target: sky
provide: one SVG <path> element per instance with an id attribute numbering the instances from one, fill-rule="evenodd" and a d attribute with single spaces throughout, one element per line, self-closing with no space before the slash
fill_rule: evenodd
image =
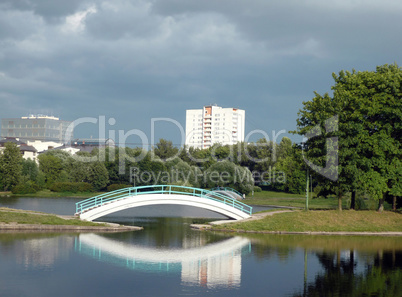
<path id="1" fill-rule="evenodd" d="M 398 0 L 340 0 L 334 1 L 306 0 L 70 0 L 0 0 L 0 119 L 25 116 L 32 114 L 46 114 L 77 122 L 74 137 L 84 138 L 110 136 L 120 143 L 133 144 L 155 143 L 162 137 L 180 146 L 182 140 L 180 127 L 185 130 L 185 109 L 199 109 L 208 104 L 244 109 L 246 113 L 246 137 L 250 142 L 265 137 L 278 142 L 284 135 L 297 142 L 303 138 L 288 133 L 296 128 L 296 119 L 304 101 L 312 100 L 315 91 L 321 94 L 330 93 L 333 82 L 332 74 L 343 70 L 374 71 L 376 66 L 395 63 L 402 66 L 402 2 Z"/>

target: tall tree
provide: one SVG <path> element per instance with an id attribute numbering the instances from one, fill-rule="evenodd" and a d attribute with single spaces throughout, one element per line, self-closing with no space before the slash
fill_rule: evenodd
<path id="1" fill-rule="evenodd" d="M 285 139 L 284 137 L 284 141 L 280 143 L 281 153 L 275 166 L 275 170 L 270 175 L 271 186 L 273 189 L 297 194 L 300 194 L 306 191 L 306 167 L 303 161 L 300 148 L 296 145 L 288 147 L 290 139 Z"/>
<path id="2" fill-rule="evenodd" d="M 21 178 L 22 172 L 22 161 L 23 159 L 20 150 L 15 143 L 7 142 L 3 151 L 0 155 L 0 177 L 3 190 L 6 191 L 10 190 L 13 186 L 17 185 Z"/>
<path id="3" fill-rule="evenodd" d="M 51 185 L 55 182 L 59 180 L 62 174 L 63 168 L 63 160 L 56 156 L 52 154 L 44 153 L 46 154 L 43 154 L 39 155 L 38 160 L 39 158 L 39 167 L 40 171 L 44 173 L 45 179 L 47 186 Z"/>
<path id="4" fill-rule="evenodd" d="M 164 139 L 160 139 L 153 149 L 154 154 L 163 160 L 165 160 L 173 157 L 177 155 L 179 151 L 178 148 L 174 147 L 172 143 L 172 141 L 169 141 Z"/>
<path id="5" fill-rule="evenodd" d="M 316 93 L 312 101 L 304 102 L 304 107 L 299 113 L 297 133 L 310 136 L 307 142 L 307 157 L 322 169 L 317 176 L 321 183 L 329 184 L 338 195 L 339 209 L 341 209 L 341 198 L 347 192 L 354 192 L 359 189 L 369 192 L 373 198 L 380 201 L 380 209 L 382 209 L 383 196 L 390 190 L 391 180 L 398 180 L 398 177 L 391 177 L 390 172 L 399 172 L 395 162 L 402 158 L 402 93 L 401 89 L 402 79 L 402 70 L 395 64 L 376 67 L 376 71 L 355 72 L 341 71 L 338 75 L 332 74 L 336 84 L 332 87 L 333 93 L 333 98 L 326 94 L 322 96 Z M 334 118 L 338 119 L 329 125 L 328 119 Z M 331 151 L 337 153 L 331 155 Z"/>
<path id="6" fill-rule="evenodd" d="M 34 160 L 28 159 L 22 159 L 22 175 L 27 177 L 32 181 L 36 181 L 37 177 L 38 177 L 39 169 L 38 165 Z"/>

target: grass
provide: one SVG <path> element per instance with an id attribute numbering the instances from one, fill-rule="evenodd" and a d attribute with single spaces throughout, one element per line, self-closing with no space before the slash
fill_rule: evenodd
<path id="1" fill-rule="evenodd" d="M 285 213 L 280 213 L 258 220 L 220 225 L 213 228 L 217 229 L 221 229 L 237 231 L 241 230 L 248 231 L 276 231 L 299 232 L 311 231 L 322 232 L 384 232 L 391 231 L 402 232 L 402 214 L 386 211 L 381 213 L 374 211 L 358 211 L 348 210 L 340 212 L 336 210 L 322 210 L 320 211 L 296 211 Z"/>
<path id="2" fill-rule="evenodd" d="M 85 226 L 102 226 L 102 224 L 95 223 L 82 221 L 78 219 L 63 219 L 55 215 L 46 214 L 38 212 L 28 211 L 23 211 L 14 209 L 6 208 L 0 208 L 0 223 L 4 223 L 8 224 L 12 223 L 23 224 L 28 224 L 51 225 L 62 225 Z"/>
<path id="3" fill-rule="evenodd" d="M 269 191 L 263 191 L 259 192 L 255 192 L 253 196 L 250 193 L 243 202 L 250 205 L 262 205 L 283 206 L 305 208 L 306 200 L 305 194 L 293 194 L 281 192 Z M 312 198 L 312 193 L 309 193 L 309 209 L 337 209 L 338 204 L 338 200 L 334 197 L 324 198 Z M 344 198 L 342 202 L 343 208 L 347 208 L 349 203 L 348 204 L 348 199 Z"/>

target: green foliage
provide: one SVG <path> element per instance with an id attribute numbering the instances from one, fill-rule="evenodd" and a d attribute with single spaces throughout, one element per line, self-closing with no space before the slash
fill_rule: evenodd
<path id="1" fill-rule="evenodd" d="M 168 184 L 169 182 L 167 171 L 165 163 L 160 160 L 156 160 L 149 151 L 142 160 L 137 163 L 139 171 L 139 175 L 136 179 L 136 186 L 144 185 L 161 184 Z"/>
<path id="2" fill-rule="evenodd" d="M 298 134 L 304 135 L 316 129 L 315 137 L 310 137 L 306 144 L 306 155 L 308 160 L 323 168 L 331 161 L 328 157 L 330 151 L 337 152 L 337 165 L 327 168 L 327 172 L 338 172 L 337 178 L 331 181 L 324 176 L 322 171 L 313 178 L 320 183 L 330 187 L 337 193 L 340 199 L 347 192 L 360 190 L 368 192 L 376 200 L 382 199 L 385 193 L 391 191 L 397 195 L 401 195 L 400 186 L 400 165 L 397 161 L 402 159 L 402 102 L 401 97 L 402 69 L 395 64 L 391 65 L 378 66 L 375 71 L 355 72 L 341 71 L 338 75 L 332 74 L 336 84 L 332 87 L 333 97 L 325 93 L 323 97 L 317 93 L 311 101 L 305 102 L 297 120 Z M 337 124 L 329 128 L 327 120 L 334 116 L 338 117 Z"/>
<path id="3" fill-rule="evenodd" d="M 49 153 L 52 151 L 49 151 L 49 152 L 39 155 L 38 159 L 39 161 L 39 167 L 40 171 L 44 173 L 45 179 L 46 184 L 50 187 L 54 182 L 58 181 L 61 177 L 62 171 L 64 167 L 63 166 L 63 160 L 53 153 Z"/>
<path id="4" fill-rule="evenodd" d="M 282 149 L 279 160 L 276 164 L 276 171 L 278 171 L 278 178 L 272 181 L 271 189 L 282 191 L 289 193 L 300 194 L 305 192 L 306 184 L 306 168 L 301 156 L 301 151 L 296 146 L 288 148 L 289 143 L 285 140 L 282 144 Z M 284 174 L 283 179 L 278 179 L 281 177 L 279 173 Z"/>
<path id="5" fill-rule="evenodd" d="M 46 179 L 45 174 L 41 171 L 39 171 L 37 176 L 35 182 L 38 186 L 41 190 L 42 189 L 46 188 Z"/>
<path id="6" fill-rule="evenodd" d="M 218 186 L 223 187 L 228 187 L 233 188 L 237 190 L 242 193 L 247 194 L 252 191 L 254 184 L 254 180 L 252 174 L 248 168 L 236 165 L 232 162 L 228 161 L 222 161 L 216 163 L 209 168 L 205 173 L 205 177 L 206 177 L 204 186 L 208 188 L 213 188 Z"/>
<path id="7" fill-rule="evenodd" d="M 40 189 L 40 187 L 35 183 L 29 180 L 30 181 L 24 182 L 26 183 L 21 183 L 17 185 L 12 188 L 12 193 L 15 194 L 32 194 L 37 193 Z"/>
<path id="8" fill-rule="evenodd" d="M 104 163 L 99 161 L 88 162 L 80 161 L 74 158 L 70 158 L 68 161 L 68 169 L 67 167 L 69 181 L 76 182 L 85 182 L 89 183 L 93 186 L 94 190 L 98 191 L 105 188 L 109 182 L 109 174 Z"/>
<path id="9" fill-rule="evenodd" d="M 254 186 L 253 189 L 254 192 L 262 192 L 262 191 L 261 187 L 257 186 Z"/>
<path id="10" fill-rule="evenodd" d="M 374 210 L 378 209 L 378 200 L 375 200 L 371 198 L 360 198 L 356 199 L 356 210 Z M 384 210 L 390 210 L 392 209 L 392 205 L 386 202 L 384 202 Z"/>
<path id="11" fill-rule="evenodd" d="M 0 152 L 0 175 L 1 185 L 4 191 L 10 190 L 14 186 L 18 184 L 21 178 L 22 174 L 22 162 L 23 158 L 22 158 L 20 150 L 15 143 L 8 142 L 5 144 L 5 148 L 1 154 Z"/>
<path id="12" fill-rule="evenodd" d="M 90 173 L 88 177 L 88 182 L 92 184 L 93 188 L 96 190 L 101 190 L 105 188 L 109 182 L 109 179 L 108 172 L 104 164 L 98 161 L 94 162 L 92 162 L 89 167 L 90 167 Z"/>
<path id="13" fill-rule="evenodd" d="M 117 190 L 125 188 L 132 187 L 132 185 L 126 184 L 112 184 L 108 186 L 107 189 L 108 192 Z"/>
<path id="14" fill-rule="evenodd" d="M 197 175 L 198 171 L 196 167 L 192 166 L 180 159 L 177 157 L 168 161 L 164 164 L 166 168 L 168 175 L 168 184 L 181 185 L 185 186 L 200 187 L 201 183 L 201 178 Z"/>
<path id="15" fill-rule="evenodd" d="M 201 168 L 208 169 L 212 164 L 216 163 L 216 161 L 211 155 L 211 148 L 207 149 L 202 149 L 191 147 L 187 150 L 183 149 L 180 155 L 182 159 L 182 160 L 186 161 L 189 165 L 192 165 L 197 166 Z"/>
<path id="16" fill-rule="evenodd" d="M 163 160 L 166 160 L 173 157 L 177 155 L 179 151 L 178 148 L 174 147 L 171 141 L 166 140 L 164 139 L 160 139 L 153 149 L 154 154 Z"/>
<path id="17" fill-rule="evenodd" d="M 51 191 L 56 192 L 69 192 L 73 193 L 82 192 L 93 192 L 93 187 L 90 183 L 82 182 L 54 182 L 50 188 Z"/>
<path id="18" fill-rule="evenodd" d="M 33 160 L 29 159 L 22 159 L 22 172 L 21 172 L 23 176 L 28 176 L 29 178 L 29 180 L 34 181 L 38 178 L 39 170 L 38 164 Z"/>

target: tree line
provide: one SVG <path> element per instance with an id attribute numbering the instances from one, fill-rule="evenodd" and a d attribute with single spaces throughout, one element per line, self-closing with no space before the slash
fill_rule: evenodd
<path id="1" fill-rule="evenodd" d="M 278 144 L 263 138 L 253 143 L 240 143 L 233 145 L 215 145 L 207 149 L 181 148 L 174 147 L 171 141 L 162 139 L 149 151 L 138 148 L 110 147 L 95 149 L 90 153 L 81 152 L 74 156 L 60 150 L 51 150 L 39 155 L 38 162 L 23 160 L 16 146 L 8 142 L 0 157 L 0 187 L 5 191 L 15 188 L 20 191 L 46 188 L 56 190 L 63 183 L 81 183 L 82 189 L 91 189 L 97 191 L 131 185 L 172 184 L 206 188 L 221 186 L 232 187 L 246 194 L 263 186 L 273 190 L 302 194 L 306 189 L 307 172 L 312 176 L 314 193 L 319 196 L 337 195 L 341 210 L 343 197 L 351 197 L 351 208 L 357 208 L 363 200 L 358 197 L 370 197 L 378 202 L 381 211 L 386 200 L 390 201 L 395 209 L 402 196 L 402 70 L 397 64 L 377 66 L 376 71 L 343 71 L 333 75 L 332 94 L 315 94 L 314 98 L 304 102 L 297 119 L 297 130 L 291 133 L 307 136 L 305 143 L 294 143 L 286 136 Z"/>
<path id="2" fill-rule="evenodd" d="M 56 188 L 65 189 L 66 185 L 76 188 L 78 183 L 87 190 L 100 191 L 108 189 L 115 189 L 120 186 L 139 186 L 161 184 L 171 184 L 202 188 L 231 187 L 245 194 L 260 190 L 259 185 L 268 185 L 273 189 L 297 193 L 303 192 L 303 178 L 298 178 L 292 182 L 294 169 L 289 165 L 296 156 L 295 147 L 289 139 L 285 137 L 279 144 L 274 143 L 265 139 L 261 139 L 255 143 L 239 143 L 235 145 L 215 145 L 207 149 L 197 149 L 190 147 L 176 148 L 171 141 L 162 139 L 149 151 L 140 148 L 120 147 L 109 147 L 95 148 L 91 153 L 85 152 L 80 152 L 75 155 L 59 150 L 50 150 L 38 155 L 38 162 L 23 159 L 17 146 L 12 143 L 8 143 L 0 156 L 0 186 L 4 191 L 11 190 L 22 193 L 43 189 L 60 190 Z M 302 168 L 300 161 L 293 160 L 294 166 Z"/>

